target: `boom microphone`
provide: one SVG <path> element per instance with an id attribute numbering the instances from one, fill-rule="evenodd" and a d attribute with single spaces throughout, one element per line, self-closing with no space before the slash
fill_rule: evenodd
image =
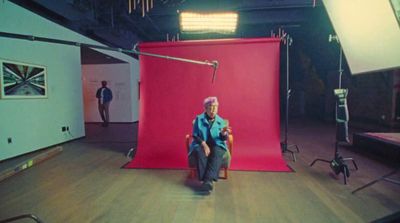
<path id="1" fill-rule="evenodd" d="M 219 65 L 218 61 L 214 60 L 213 62 L 212 60 L 213 66 L 213 70 L 214 68 L 212 79 L 212 83 L 214 83 L 216 76 L 216 72 Z"/>

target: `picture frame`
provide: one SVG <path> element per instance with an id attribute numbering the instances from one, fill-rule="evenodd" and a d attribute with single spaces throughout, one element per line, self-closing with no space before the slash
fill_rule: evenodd
<path id="1" fill-rule="evenodd" d="M 393 10 L 394 14 L 399 25 L 400 28 L 400 0 L 389 0 Z"/>
<path id="2" fill-rule="evenodd" d="M 45 66 L 0 59 L 0 99 L 19 99 L 42 98 L 48 98 L 47 77 L 47 70 Z"/>

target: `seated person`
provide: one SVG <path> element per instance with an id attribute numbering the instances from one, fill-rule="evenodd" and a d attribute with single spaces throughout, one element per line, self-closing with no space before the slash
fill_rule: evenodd
<path id="1" fill-rule="evenodd" d="M 231 132 L 230 128 L 226 126 L 225 121 L 217 114 L 218 110 L 218 101 L 216 97 L 209 97 L 204 100 L 204 106 L 205 112 L 196 117 L 193 127 L 193 140 L 190 146 L 189 157 L 194 155 L 197 161 L 197 173 L 199 181 L 203 181 L 201 189 L 205 191 L 213 191 L 213 181 L 217 181 L 219 176 L 219 172 L 224 154 L 227 150 L 226 140 Z"/>

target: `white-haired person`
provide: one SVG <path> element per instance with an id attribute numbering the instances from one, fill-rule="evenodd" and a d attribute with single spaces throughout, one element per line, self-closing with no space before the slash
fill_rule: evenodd
<path id="1" fill-rule="evenodd" d="M 197 173 L 199 181 L 202 181 L 201 190 L 208 191 L 213 191 L 213 181 L 217 181 L 219 176 L 219 171 L 222 164 L 224 154 L 227 150 L 226 140 L 231 132 L 230 126 L 229 128 L 223 119 L 217 114 L 219 105 L 217 97 L 207 97 L 203 103 L 205 111 L 196 117 L 193 127 L 193 131 L 192 135 L 194 140 L 192 142 L 190 146 L 189 156 L 195 156 L 197 163 Z"/>

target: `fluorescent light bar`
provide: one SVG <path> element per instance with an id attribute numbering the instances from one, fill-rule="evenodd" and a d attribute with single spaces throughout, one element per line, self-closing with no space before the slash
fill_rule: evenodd
<path id="1" fill-rule="evenodd" d="M 238 18 L 238 14 L 233 12 L 215 13 L 203 13 L 185 12 L 181 12 L 180 15 L 180 27 L 182 32 L 206 33 L 207 32 L 230 33 L 234 33 L 236 30 Z"/>

